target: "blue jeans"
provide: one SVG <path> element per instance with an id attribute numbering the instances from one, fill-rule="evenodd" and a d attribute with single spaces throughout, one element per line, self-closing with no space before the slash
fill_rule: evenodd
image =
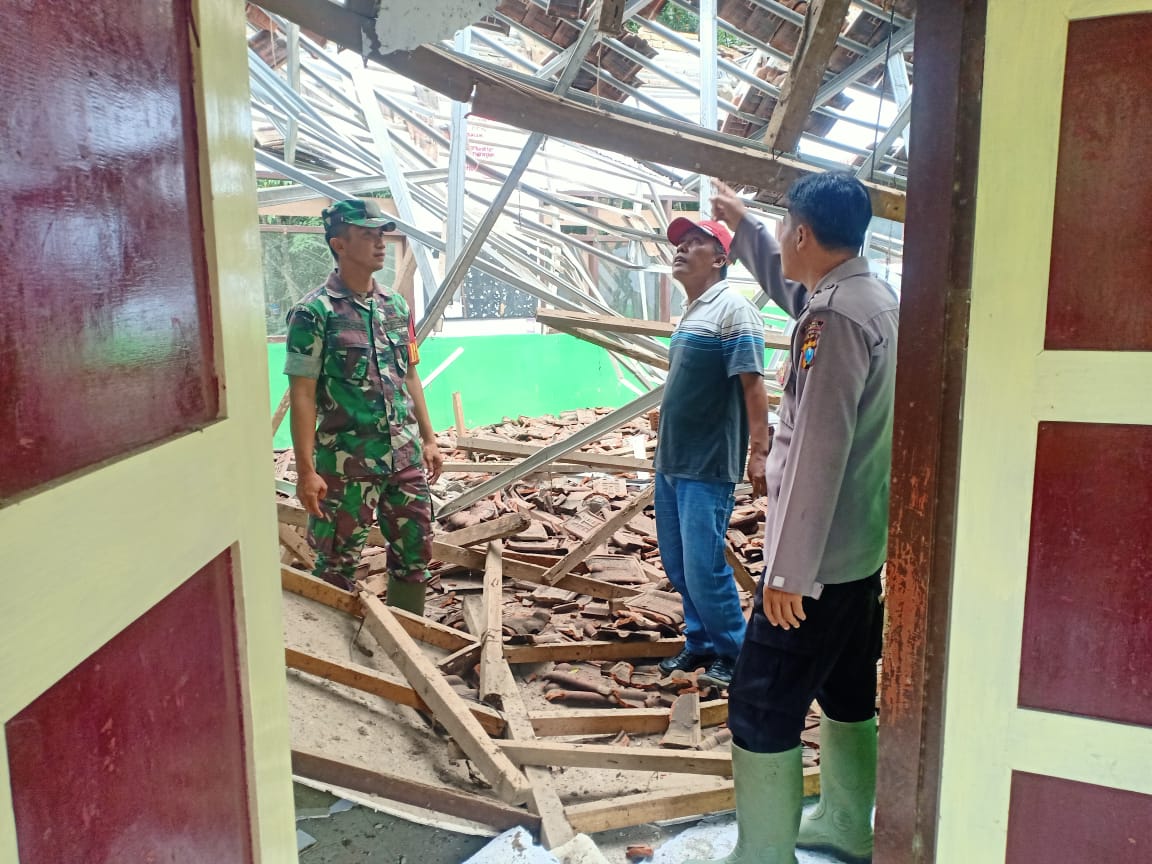
<path id="1" fill-rule="evenodd" d="M 676 478 L 657 473 L 655 481 L 655 512 L 660 553 L 667 577 L 682 597 L 686 628 L 686 648 L 695 653 L 714 654 L 733 659 L 740 653 L 746 627 L 732 570 L 725 560 L 725 537 L 734 504 L 734 484 Z"/>

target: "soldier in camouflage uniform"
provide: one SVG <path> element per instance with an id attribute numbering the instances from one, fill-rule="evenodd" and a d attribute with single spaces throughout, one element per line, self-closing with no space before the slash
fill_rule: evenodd
<path id="1" fill-rule="evenodd" d="M 306 295 L 289 313 L 285 373 L 290 378 L 291 428 L 298 474 L 297 493 L 309 514 L 308 540 L 317 553 L 314 576 L 349 590 L 372 522 L 376 519 L 388 542 L 388 604 L 422 614 L 431 544 L 431 502 L 428 483 L 437 479 L 442 465 L 416 369 L 418 353 L 412 316 L 403 297 L 382 288 L 371 275 L 382 267 L 386 249 L 383 234 L 396 228 L 373 199 L 337 201 L 322 213 L 327 239 L 337 265 L 325 284 Z"/>

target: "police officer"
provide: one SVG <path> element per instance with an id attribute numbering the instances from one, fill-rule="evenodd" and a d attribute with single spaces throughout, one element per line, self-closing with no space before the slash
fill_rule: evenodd
<path id="1" fill-rule="evenodd" d="M 867 190 L 849 173 L 826 173 L 802 178 L 789 191 L 787 212 L 776 240 L 726 185 L 718 184 L 712 212 L 734 231 L 733 251 L 777 304 L 796 321 L 776 438 L 767 464 L 768 507 L 765 530 L 763 576 L 728 696 L 739 841 L 725 864 L 795 864 L 795 847 L 824 849 L 850 861 L 871 861 L 876 749 L 875 690 L 883 620 L 879 578 L 886 555 L 891 437 L 899 301 L 890 286 L 872 276 L 860 251 L 872 213 Z M 821 705 L 821 801 L 801 822 L 802 771 L 800 735 L 812 699 Z"/>
<path id="2" fill-rule="evenodd" d="M 318 555 L 313 575 L 341 588 L 351 589 L 370 525 L 376 520 L 389 543 L 387 603 L 422 615 L 431 544 L 431 502 L 428 484 L 438 478 L 442 464 L 417 371 L 418 354 L 413 319 L 404 298 L 381 287 L 372 276 L 383 266 L 386 253 L 385 233 L 396 227 L 373 199 L 339 201 L 322 212 L 326 238 L 337 265 L 325 284 L 309 293 L 289 311 L 285 372 L 290 382 L 291 429 L 298 476 L 297 495 L 309 515 L 308 540 Z"/>

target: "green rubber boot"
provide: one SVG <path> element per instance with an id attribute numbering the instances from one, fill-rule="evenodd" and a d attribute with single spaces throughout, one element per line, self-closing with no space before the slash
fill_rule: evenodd
<path id="1" fill-rule="evenodd" d="M 732 754 L 738 833 L 738 843 L 728 856 L 717 861 L 689 861 L 684 864 L 796 864 L 795 846 L 802 805 L 802 759 L 800 746 L 782 753 L 762 754 L 750 752 L 733 745 Z"/>
<path id="2" fill-rule="evenodd" d="M 386 605 L 398 608 L 420 616 L 424 615 L 425 599 L 425 586 L 423 582 L 415 583 L 402 581 L 389 574 L 387 585 L 386 598 Z"/>
<path id="3" fill-rule="evenodd" d="M 877 723 L 875 718 L 857 723 L 842 723 L 822 715 L 820 737 L 820 767 L 821 797 L 816 807 L 804 816 L 799 831 L 798 847 L 833 854 L 850 864 L 868 864 L 872 861 L 873 835 L 871 819 L 875 796 L 877 749 Z"/>

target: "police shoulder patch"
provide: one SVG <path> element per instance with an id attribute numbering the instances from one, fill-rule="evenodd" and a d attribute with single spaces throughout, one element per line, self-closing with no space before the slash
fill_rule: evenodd
<path id="1" fill-rule="evenodd" d="M 806 324 L 800 351 L 799 364 L 800 368 L 807 369 L 813 365 L 819 342 L 820 334 L 825 322 L 821 319 L 812 319 Z"/>

